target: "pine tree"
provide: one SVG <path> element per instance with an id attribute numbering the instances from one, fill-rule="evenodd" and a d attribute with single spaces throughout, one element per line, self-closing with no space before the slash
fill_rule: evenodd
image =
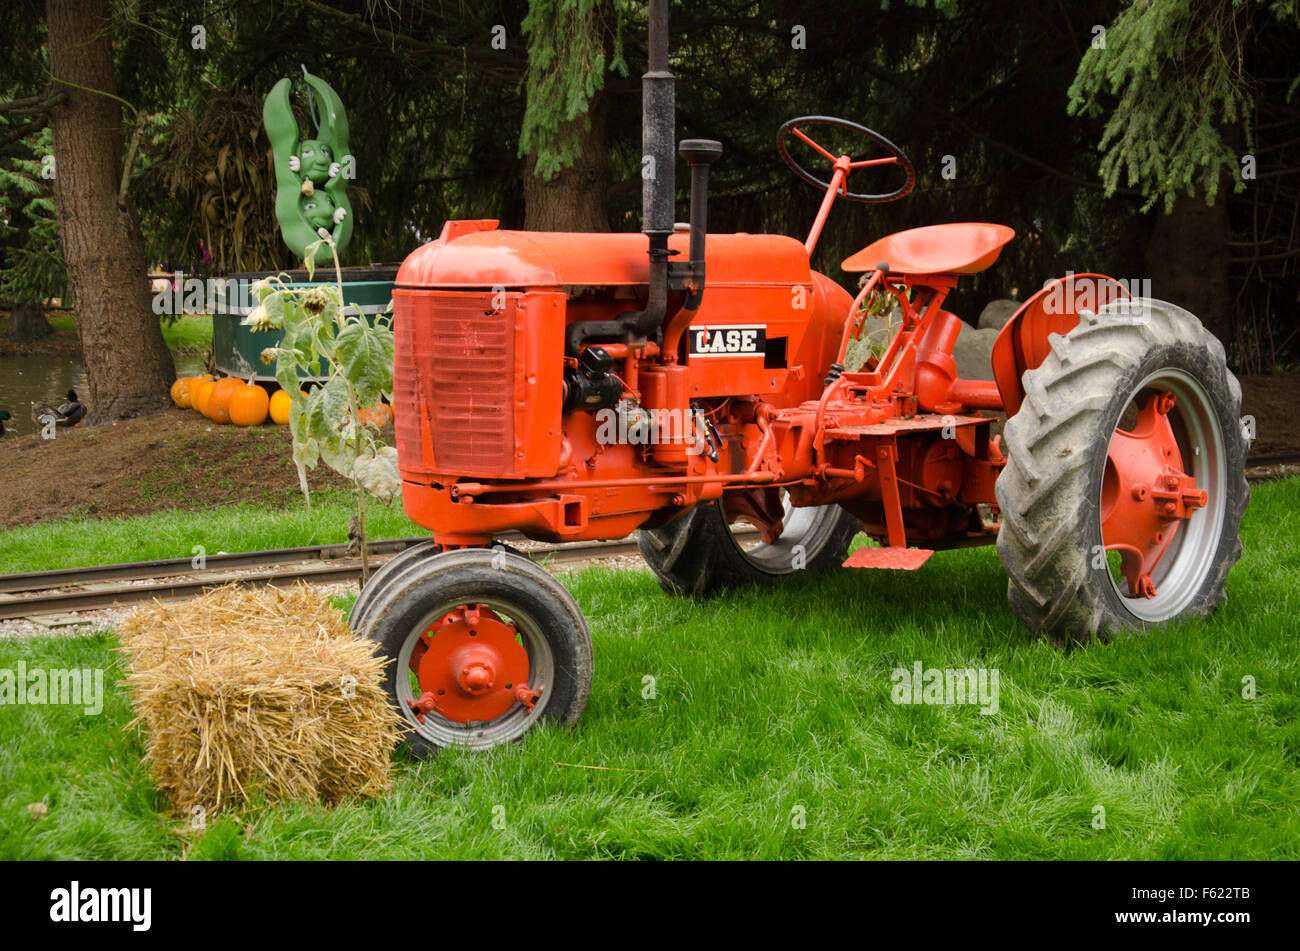
<path id="1" fill-rule="evenodd" d="M 63 296 L 66 288 L 66 275 L 55 216 L 52 193 L 43 173 L 43 166 L 52 152 L 51 130 L 46 129 L 17 143 L 15 151 L 28 153 L 11 155 L 0 168 L 0 237 L 4 244 L 4 263 L 0 271 L 0 292 L 12 308 L 6 336 L 17 339 L 31 339 L 50 335 L 52 329 L 45 317 L 42 303 L 46 298 Z"/>
<path id="2" fill-rule="evenodd" d="M 1256 89 L 1242 63 L 1255 32 L 1279 24 L 1300 25 L 1300 2 L 1293 0 L 1132 0 L 1085 54 L 1069 92 L 1069 113 L 1102 115 L 1102 99 L 1115 98 L 1100 141 L 1102 177 L 1110 193 L 1122 184 L 1141 189 L 1146 199 L 1145 211 L 1161 200 L 1168 213 L 1179 194 L 1200 195 L 1212 204 L 1226 180 L 1235 181 L 1235 191 L 1245 190 L 1240 176 L 1242 152 L 1250 152 L 1253 144 L 1252 115 Z M 1299 70 L 1290 91 L 1300 82 Z"/>
<path id="3" fill-rule="evenodd" d="M 528 36 L 528 65 L 525 79 L 526 105 L 519 142 L 519 155 L 526 157 L 525 182 L 526 228 L 540 230 L 608 231 L 605 200 L 610 171 L 605 140 L 604 81 L 608 70 L 627 75 L 621 44 L 621 24 L 625 12 L 623 0 L 532 0 L 521 30 Z"/>

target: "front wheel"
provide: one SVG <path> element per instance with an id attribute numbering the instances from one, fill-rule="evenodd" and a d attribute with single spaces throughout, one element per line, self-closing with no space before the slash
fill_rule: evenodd
<path id="1" fill-rule="evenodd" d="M 374 594 L 359 633 L 377 642 L 388 659 L 384 682 L 391 702 L 411 728 L 405 742 L 422 757 L 448 745 L 484 749 L 518 740 L 540 722 L 575 723 L 586 704 L 593 674 L 593 655 L 588 627 L 574 599 L 558 581 L 525 557 L 499 550 L 467 549 L 430 555 L 412 562 Z"/>
<path id="2" fill-rule="evenodd" d="M 358 633 L 365 627 L 368 614 L 377 596 L 389 582 L 412 565 L 441 552 L 443 548 L 431 539 L 416 544 L 398 553 L 385 562 L 377 571 L 372 574 L 354 602 L 348 617 L 348 628 Z"/>
<path id="3" fill-rule="evenodd" d="M 1006 425 L 1004 439 L 1008 462 L 995 487 L 1003 518 L 996 549 L 1009 576 L 1008 599 L 1014 611 L 1029 628 L 1060 644 L 1209 613 L 1223 599 L 1228 572 L 1240 555 L 1239 525 L 1251 493 L 1243 475 L 1247 444 L 1240 419 L 1240 386 L 1226 366 L 1222 345 L 1186 310 L 1159 300 L 1120 301 L 1084 315 L 1069 335 L 1051 337 L 1051 351 L 1039 367 L 1024 373 L 1025 401 Z"/>

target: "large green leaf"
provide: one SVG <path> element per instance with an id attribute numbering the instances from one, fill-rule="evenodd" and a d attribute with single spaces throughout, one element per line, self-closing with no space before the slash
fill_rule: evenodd
<path id="1" fill-rule="evenodd" d="M 394 350 L 393 335 L 387 327 L 372 327 L 363 317 L 348 322 L 335 341 L 335 356 L 344 376 L 353 384 L 361 407 L 372 405 L 392 389 L 392 381 Z"/>

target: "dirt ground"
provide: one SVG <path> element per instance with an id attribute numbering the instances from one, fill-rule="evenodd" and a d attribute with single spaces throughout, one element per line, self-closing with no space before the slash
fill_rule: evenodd
<path id="1" fill-rule="evenodd" d="M 97 427 L 80 426 L 58 430 L 55 440 L 43 440 L 39 434 L 0 437 L 0 530 L 61 516 L 86 516 L 104 518 L 142 514 L 165 509 L 201 509 L 236 501 L 280 502 L 299 495 L 297 473 L 291 459 L 291 439 L 287 426 L 267 425 L 245 429 L 217 425 L 191 411 L 172 408 L 164 413 Z M 311 489 L 345 485 L 344 480 L 322 465 L 308 475 Z"/>
<path id="2" fill-rule="evenodd" d="M 0 437 L 0 530 L 61 516 L 118 517 L 165 509 L 202 509 L 229 502 L 255 501 L 273 504 L 296 497 L 299 491 L 287 427 L 268 425 L 247 429 L 217 425 L 188 410 L 171 409 L 162 414 L 93 428 L 84 426 L 59 431 L 56 440 L 43 440 L 37 435 Z M 1300 375 L 1243 377 L 1243 413 L 1255 416 L 1257 432 L 1253 453 L 1300 451 L 1300 428 L 1294 424 L 1300 407 Z M 342 479 L 322 465 L 309 475 L 311 489 L 346 485 Z"/>
<path id="3" fill-rule="evenodd" d="M 1257 436 L 1251 447 L 1251 455 L 1300 451 L 1300 428 L 1297 424 L 1297 415 L 1300 411 L 1300 374 L 1280 374 L 1240 377 L 1243 393 L 1242 414 L 1254 416 Z"/>

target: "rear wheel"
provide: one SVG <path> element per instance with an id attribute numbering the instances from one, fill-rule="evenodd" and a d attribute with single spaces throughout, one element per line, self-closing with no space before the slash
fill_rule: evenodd
<path id="1" fill-rule="evenodd" d="M 377 642 L 391 663 L 386 666 L 385 683 L 391 702 L 412 728 L 405 741 L 420 756 L 450 745 L 486 749 L 519 739 L 540 722 L 575 723 L 585 706 L 592 680 L 593 654 L 587 625 L 575 601 L 563 586 L 529 559 L 501 550 L 468 549 L 436 554 L 413 562 L 382 586 L 367 609 L 362 634 Z"/>
<path id="2" fill-rule="evenodd" d="M 1008 597 L 1012 608 L 1027 626 L 1059 644 L 1208 613 L 1223 599 L 1227 574 L 1240 555 L 1239 524 L 1251 494 L 1243 475 L 1247 444 L 1240 421 L 1240 386 L 1226 366 L 1222 345 L 1189 312 L 1165 302 L 1146 300 L 1114 304 L 1083 315 L 1079 326 L 1064 337 L 1052 336 L 1050 353 L 1039 367 L 1024 374 L 1026 397 L 1020 411 L 1008 421 L 1003 438 L 1009 462 L 995 485 L 1003 520 L 996 547 L 1009 576 Z"/>
<path id="3" fill-rule="evenodd" d="M 699 506 L 659 528 L 638 532 L 638 543 L 642 556 L 655 573 L 662 588 L 671 594 L 705 596 L 720 590 L 756 585 L 771 586 L 801 575 L 819 574 L 843 563 L 849 543 L 860 529 L 856 518 L 837 505 L 796 508 L 780 490 L 768 488 Z M 760 536 L 739 534 L 736 529 L 746 522 L 760 530 Z"/>

